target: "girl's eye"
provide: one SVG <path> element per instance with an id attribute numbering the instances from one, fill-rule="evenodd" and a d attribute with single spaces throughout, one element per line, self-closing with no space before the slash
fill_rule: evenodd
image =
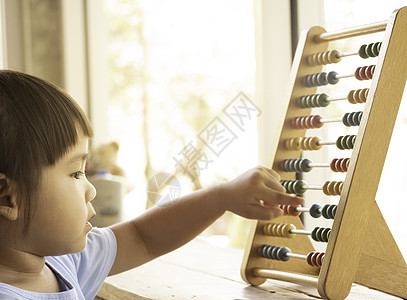
<path id="1" fill-rule="evenodd" d="M 80 179 L 81 177 L 85 175 L 85 173 L 81 171 L 78 171 L 70 175 L 72 176 L 72 177 L 76 179 Z"/>

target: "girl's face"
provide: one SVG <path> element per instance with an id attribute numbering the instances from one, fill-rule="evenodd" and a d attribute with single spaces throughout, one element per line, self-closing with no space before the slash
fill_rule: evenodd
<path id="1" fill-rule="evenodd" d="M 95 189 L 89 182 L 84 174 L 85 170 L 86 157 L 88 152 L 88 139 L 80 135 L 77 145 L 72 148 L 69 152 L 54 165 L 44 169 L 40 189 L 39 187 L 38 196 L 34 199 L 35 203 L 35 209 L 31 220 L 27 237 L 26 244 L 29 248 L 30 252 L 41 256 L 58 255 L 79 252 L 86 246 L 86 235 L 92 228 L 88 220 L 94 216 L 95 212 L 90 201 L 95 197 L 96 193 Z"/>

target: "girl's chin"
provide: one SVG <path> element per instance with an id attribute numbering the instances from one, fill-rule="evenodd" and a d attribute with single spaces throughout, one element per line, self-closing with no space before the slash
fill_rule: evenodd
<path id="1" fill-rule="evenodd" d="M 93 228 L 91 223 L 89 221 L 85 224 L 85 228 L 86 232 L 90 232 L 92 229 Z"/>

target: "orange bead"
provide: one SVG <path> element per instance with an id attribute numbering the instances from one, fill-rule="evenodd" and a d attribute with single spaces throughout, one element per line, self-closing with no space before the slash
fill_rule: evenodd
<path id="1" fill-rule="evenodd" d="M 288 215 L 292 216 L 296 216 L 300 215 L 301 212 L 297 211 L 296 208 L 300 206 L 292 205 L 288 205 L 287 207 Z"/>

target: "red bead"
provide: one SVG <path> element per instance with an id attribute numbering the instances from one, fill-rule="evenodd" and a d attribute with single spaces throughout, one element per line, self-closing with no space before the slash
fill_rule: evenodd
<path id="1" fill-rule="evenodd" d="M 296 208 L 297 207 L 299 206 L 293 205 L 288 205 L 287 207 L 288 215 L 293 216 L 297 216 L 301 214 L 301 212 L 297 211 Z"/>

